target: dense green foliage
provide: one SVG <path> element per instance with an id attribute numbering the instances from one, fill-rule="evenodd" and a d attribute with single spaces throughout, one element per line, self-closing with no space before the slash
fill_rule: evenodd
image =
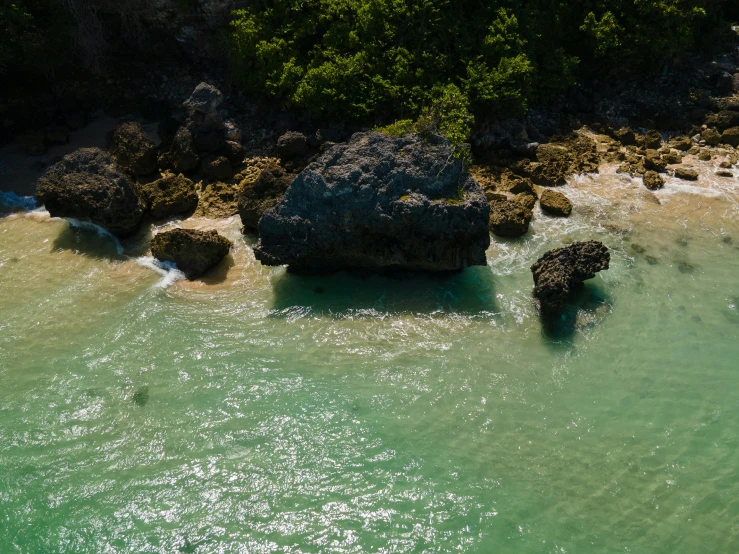
<path id="1" fill-rule="evenodd" d="M 706 33 L 715 28 L 725 14 L 724 0 L 533 0 L 527 1 L 489 0 L 254 0 L 248 9 L 236 11 L 231 26 L 231 55 L 235 80 L 253 92 L 270 95 L 323 117 L 383 121 L 395 118 L 415 118 L 438 99 L 438 92 L 453 84 L 467 98 L 475 114 L 523 112 L 531 101 L 551 94 L 574 82 L 578 72 L 600 67 L 659 69 L 675 55 L 695 46 Z"/>

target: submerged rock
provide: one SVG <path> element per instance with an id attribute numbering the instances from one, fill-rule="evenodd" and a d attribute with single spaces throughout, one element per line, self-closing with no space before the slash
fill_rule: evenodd
<path id="1" fill-rule="evenodd" d="M 486 264 L 485 252 L 490 240 L 488 229 L 489 205 L 479 185 L 465 170 L 462 162 L 454 157 L 450 144 L 440 137 L 421 138 L 417 135 L 395 137 L 369 132 L 355 134 L 347 144 L 333 146 L 294 180 L 279 205 L 265 211 L 259 223 L 259 242 L 255 250 L 256 257 L 265 265 L 288 265 L 294 270 L 314 271 L 333 270 L 347 267 L 428 271 L 458 270 L 468 266 Z"/>
<path id="2" fill-rule="evenodd" d="M 573 206 L 570 200 L 562 193 L 550 190 L 544 190 L 540 198 L 540 204 L 543 210 L 551 215 L 567 217 L 571 214 Z"/>
<path id="3" fill-rule="evenodd" d="M 496 200 L 490 204 L 490 216 L 489 223 L 490 229 L 496 236 L 513 238 L 522 236 L 528 232 L 530 223 L 533 216 L 533 211 L 524 204 L 516 200 L 505 200 Z"/>
<path id="4" fill-rule="evenodd" d="M 146 175 L 157 171 L 157 152 L 155 143 L 146 133 L 142 126 L 135 122 L 126 122 L 121 124 L 113 131 L 109 150 L 112 157 L 126 170 L 137 175 Z"/>
<path id="5" fill-rule="evenodd" d="M 214 231 L 201 231 L 189 229 L 173 229 L 173 230 L 156 234 L 151 241 L 151 248 L 153 256 L 160 260 L 174 263 L 189 279 L 195 279 L 222 261 L 232 246 L 232 242 Z"/>
<path id="6" fill-rule="evenodd" d="M 137 228 L 146 210 L 146 203 L 139 195 L 131 180 L 107 153 L 97 148 L 84 148 L 71 153 L 55 164 L 38 181 L 36 193 L 37 202 L 46 206 L 52 217 L 68 217 L 90 222 L 105 228 L 116 235 L 125 235 L 133 233 Z"/>
<path id="7" fill-rule="evenodd" d="M 170 174 L 162 178 L 142 186 L 141 191 L 148 201 L 151 215 L 155 218 L 162 219 L 175 215 L 194 211 L 198 204 L 198 198 L 193 181 L 181 175 Z"/>
<path id="8" fill-rule="evenodd" d="M 535 285 L 534 294 L 538 300 L 542 311 L 555 311 L 564 308 L 573 290 L 586 280 L 594 277 L 599 271 L 609 269 L 610 253 L 607 247 L 597 241 L 577 242 L 565 247 L 549 251 L 531 266 Z"/>
<path id="9" fill-rule="evenodd" d="M 262 170 L 258 178 L 253 181 L 245 181 L 241 186 L 237 199 L 238 209 L 245 231 L 256 231 L 261 217 L 265 210 L 272 208 L 278 204 L 287 190 L 296 175 L 288 173 L 278 164 L 271 164 Z"/>

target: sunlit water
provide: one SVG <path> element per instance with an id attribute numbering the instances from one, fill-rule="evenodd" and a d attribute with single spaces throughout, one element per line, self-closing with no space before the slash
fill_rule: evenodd
<path id="1" fill-rule="evenodd" d="M 166 224 L 218 229 L 236 242 L 231 261 L 203 280 L 190 283 L 149 257 L 146 233 L 119 246 L 111 236 L 51 218 L 42 210 L 11 213 L 0 219 L 0 552 L 47 553 L 218 553 L 392 553 L 501 552 L 552 553 L 732 553 L 739 545 L 739 180 L 717 178 L 707 165 L 698 184 L 672 180 L 654 196 L 637 181 L 614 173 L 574 178 L 564 190 L 577 205 L 569 221 L 537 215 L 529 237 L 514 241 L 493 240 L 486 266 L 443 278 L 392 279 L 341 274 L 327 278 L 301 278 L 258 265 L 250 249 L 254 239 L 240 236 L 238 220 L 196 219 Z M 542 323 L 532 302 L 530 265 L 547 249 L 591 237 L 612 248 L 612 268 L 590 282 L 561 321 Z M 15 209 L 31 207 L 14 197 Z"/>

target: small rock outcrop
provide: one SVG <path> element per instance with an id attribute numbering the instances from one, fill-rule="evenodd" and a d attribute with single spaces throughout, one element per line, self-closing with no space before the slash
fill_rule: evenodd
<path id="1" fill-rule="evenodd" d="M 160 179 L 141 186 L 141 191 L 148 202 L 151 215 L 157 219 L 164 219 L 176 215 L 194 211 L 198 204 L 198 198 L 193 181 L 180 174 L 179 175 L 169 174 Z"/>
<path id="2" fill-rule="evenodd" d="M 485 253 L 490 241 L 488 229 L 489 205 L 479 185 L 465 170 L 462 162 L 454 157 L 450 143 L 440 137 L 423 138 L 417 135 L 393 137 L 374 132 L 356 133 L 347 144 L 333 146 L 300 173 L 292 183 L 280 203 L 264 212 L 259 224 L 259 242 L 255 250 L 256 257 L 265 265 L 288 265 L 295 271 L 325 271 L 350 267 L 376 270 L 451 271 L 474 265 L 486 265 Z"/>
<path id="3" fill-rule="evenodd" d="M 149 175 L 157 170 L 157 152 L 155 143 L 147 134 L 141 125 L 135 122 L 123 122 L 112 133 L 109 151 L 112 157 L 126 170 L 138 176 Z"/>
<path id="4" fill-rule="evenodd" d="M 187 174 L 199 166 L 200 159 L 199 155 L 195 146 L 192 134 L 186 127 L 182 127 L 176 133 L 173 139 L 171 150 L 173 166 L 176 171 Z"/>
<path id="5" fill-rule="evenodd" d="M 657 190 L 663 188 L 664 184 L 663 178 L 655 171 L 647 171 L 643 177 L 643 182 L 645 187 L 650 190 Z"/>
<path id="6" fill-rule="evenodd" d="M 491 202 L 490 207 L 490 214 L 489 225 L 490 229 L 496 236 L 513 238 L 522 236 L 528 232 L 530 223 L 534 212 L 523 203 L 516 200 L 501 200 Z"/>
<path id="7" fill-rule="evenodd" d="M 567 176 L 598 171 L 600 160 L 596 144 L 591 138 L 573 133 L 572 135 L 553 137 L 550 143 L 543 144 L 538 147 L 535 161 L 525 160 L 516 165 L 514 169 L 517 173 L 530 178 L 534 184 L 542 186 L 560 186 L 566 183 Z"/>
<path id="8" fill-rule="evenodd" d="M 568 217 L 572 213 L 573 206 L 570 200 L 563 194 L 559 192 L 550 190 L 544 190 L 541 195 L 540 200 L 540 204 L 543 211 L 551 215 L 564 217 Z"/>
<path id="9" fill-rule="evenodd" d="M 153 256 L 160 260 L 173 263 L 190 279 L 195 279 L 221 262 L 229 252 L 233 243 L 213 230 L 209 231 L 203 231 L 188 229 L 174 229 L 155 235 L 151 241 L 151 248 Z"/>
<path id="10" fill-rule="evenodd" d="M 531 268 L 535 285 L 534 294 L 538 301 L 542 310 L 550 312 L 560 310 L 566 306 L 570 294 L 585 280 L 593 278 L 598 272 L 609 268 L 610 254 L 608 248 L 598 241 L 575 242 L 569 246 L 549 251 L 536 262 Z"/>
<path id="11" fill-rule="evenodd" d="M 257 231 L 259 221 L 265 210 L 272 208 L 278 204 L 287 190 L 296 175 L 287 173 L 279 164 L 271 164 L 262 170 L 258 178 L 254 181 L 245 181 L 242 185 L 237 197 L 238 210 L 245 231 L 252 232 Z"/>
<path id="12" fill-rule="evenodd" d="M 37 201 L 45 206 L 53 217 L 68 217 L 90 222 L 100 226 L 115 234 L 124 236 L 135 232 L 146 210 L 146 203 L 139 195 L 132 181 L 107 153 L 97 148 L 82 148 L 68 155 L 48 169 L 44 176 L 38 180 L 36 195 Z"/>
<path id="13" fill-rule="evenodd" d="M 684 180 L 694 181 L 698 180 L 698 172 L 694 170 L 686 168 L 680 167 L 675 169 L 675 177 Z"/>

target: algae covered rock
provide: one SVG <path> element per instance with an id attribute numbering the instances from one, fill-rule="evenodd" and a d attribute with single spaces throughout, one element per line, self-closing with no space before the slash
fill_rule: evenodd
<path id="1" fill-rule="evenodd" d="M 155 235 L 151 241 L 151 248 L 153 256 L 160 260 L 174 263 L 189 279 L 194 279 L 202 275 L 222 261 L 229 252 L 233 243 L 213 230 L 209 231 L 203 231 L 188 229 L 174 229 Z"/>
<path id="2" fill-rule="evenodd" d="M 566 217 L 570 215 L 573 207 L 571 201 L 563 194 L 559 192 L 550 190 L 545 190 L 541 195 L 540 200 L 540 204 L 543 211 L 552 215 Z"/>
<path id="3" fill-rule="evenodd" d="M 237 196 L 237 204 L 240 217 L 246 231 L 256 231 L 261 217 L 265 210 L 272 208 L 280 201 L 296 175 L 288 173 L 280 166 L 276 164 L 271 164 L 262 170 L 258 178 L 253 181 L 244 181 Z"/>
<path id="4" fill-rule="evenodd" d="M 265 265 L 289 265 L 293 270 L 310 271 L 334 270 L 349 267 L 378 270 L 449 271 L 487 263 L 485 253 L 490 241 L 488 229 L 489 205 L 483 192 L 475 180 L 467 173 L 461 160 L 455 158 L 449 141 L 437 136 L 423 138 L 417 135 L 394 137 L 374 132 L 355 133 L 348 143 L 331 147 L 297 176 L 278 205 L 265 211 L 259 223 L 259 242 L 255 250 L 256 257 Z"/>
<path id="5" fill-rule="evenodd" d="M 489 223 L 490 229 L 496 236 L 505 237 L 519 237 L 527 233 L 529 229 L 530 222 L 533 216 L 533 211 L 524 204 L 516 200 L 500 200 L 490 203 L 490 216 Z"/>
<path id="6" fill-rule="evenodd" d="M 121 124 L 113 131 L 109 150 L 111 155 L 121 167 L 137 175 L 147 175 L 157 170 L 157 154 L 156 145 L 138 122 L 126 122 Z"/>
<path id="7" fill-rule="evenodd" d="M 675 177 L 684 180 L 694 181 L 698 180 L 699 175 L 697 171 L 687 168 L 679 167 L 675 169 Z"/>
<path id="8" fill-rule="evenodd" d="M 294 160 L 308 154 L 309 148 L 307 137 L 303 134 L 298 132 L 290 131 L 280 136 L 277 142 L 277 150 L 279 158 L 284 161 Z"/>
<path id="9" fill-rule="evenodd" d="M 588 137 L 576 134 L 554 137 L 550 143 L 541 144 L 537 150 L 535 161 L 525 160 L 514 167 L 515 171 L 529 178 L 536 184 L 543 186 L 561 186 L 565 184 L 567 176 L 598 171 L 600 160 L 595 142 Z"/>
<path id="10" fill-rule="evenodd" d="M 37 201 L 45 206 L 53 217 L 62 217 L 73 218 L 93 223 L 102 227 L 117 235 L 127 235 L 135 232 L 146 210 L 146 203 L 139 195 L 132 181 L 110 155 L 97 148 L 82 148 L 68 155 L 48 169 L 44 176 L 38 180 L 36 195 Z"/>
<path id="11" fill-rule="evenodd" d="M 739 146 L 739 126 L 737 127 L 733 127 L 725 130 L 722 135 L 721 142 L 735 147 Z"/>
<path id="12" fill-rule="evenodd" d="M 543 311 L 555 311 L 564 308 L 572 292 L 583 282 L 594 277 L 598 272 L 609 268 L 610 254 L 608 248 L 598 241 L 575 242 L 567 247 L 555 249 L 544 254 L 531 268 L 535 285 L 534 293 Z"/>
<path id="13" fill-rule="evenodd" d="M 652 190 L 662 189 L 664 185 L 664 181 L 660 175 L 655 171 L 648 171 L 644 174 L 643 181 L 644 185 L 647 189 Z"/>
<path id="14" fill-rule="evenodd" d="M 150 214 L 155 218 L 162 219 L 175 215 L 194 211 L 198 204 L 198 196 L 195 189 L 195 183 L 181 174 L 177 175 L 170 174 L 150 183 L 141 186 L 141 191 L 149 203 Z"/>
<path id="15" fill-rule="evenodd" d="M 230 179 L 234 174 L 233 168 L 230 161 L 224 156 L 211 156 L 203 160 L 202 167 L 202 173 L 207 178 L 214 181 L 220 181 Z"/>

